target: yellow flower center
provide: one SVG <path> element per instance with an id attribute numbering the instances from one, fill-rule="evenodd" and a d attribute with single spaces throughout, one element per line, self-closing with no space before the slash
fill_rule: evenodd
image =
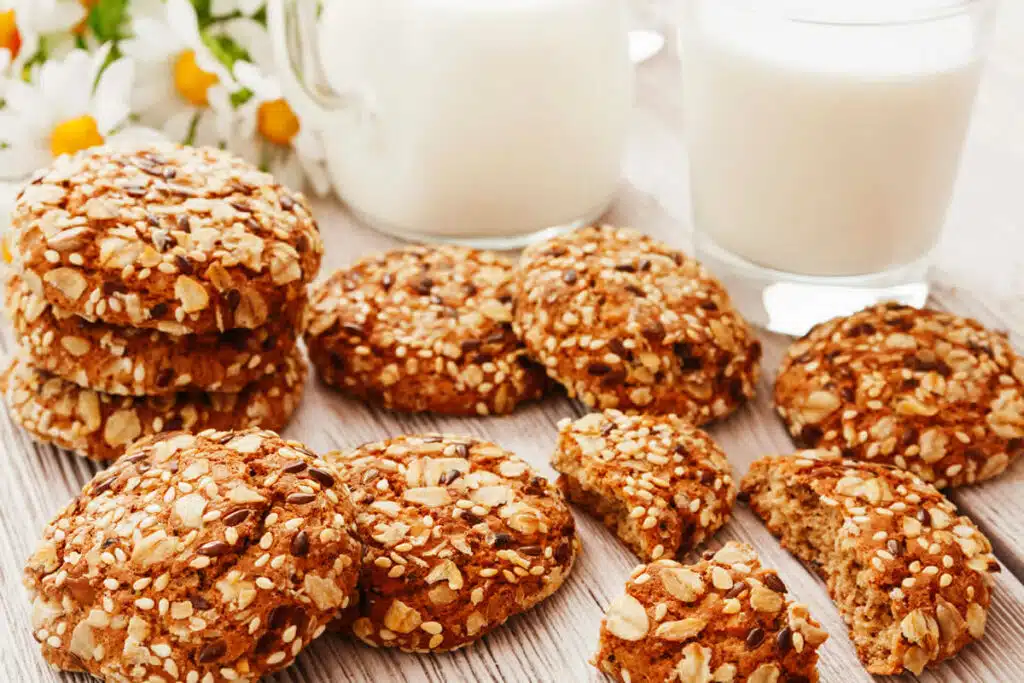
<path id="1" fill-rule="evenodd" d="M 95 119 L 89 115 L 86 115 L 64 121 L 55 126 L 51 134 L 50 143 L 51 151 L 54 157 L 64 154 L 72 154 L 90 147 L 103 144 L 104 140 L 98 129 Z"/>
<path id="2" fill-rule="evenodd" d="M 185 100 L 198 107 L 209 105 L 208 96 L 208 91 L 210 87 L 218 83 L 218 76 L 199 67 L 196 61 L 194 50 L 185 50 L 177 58 L 174 65 L 174 82 L 176 90 Z"/>
<path id="3" fill-rule="evenodd" d="M 21 47 L 22 41 L 21 35 L 16 22 L 15 10 L 10 9 L 5 11 L 0 11 L 0 49 L 6 49 L 10 51 L 12 60 L 17 57 Z"/>
<path id="4" fill-rule="evenodd" d="M 300 130 L 300 122 L 287 102 L 283 98 L 264 102 L 259 106 L 257 114 L 257 127 L 260 134 L 270 142 L 280 145 L 288 145 Z"/>

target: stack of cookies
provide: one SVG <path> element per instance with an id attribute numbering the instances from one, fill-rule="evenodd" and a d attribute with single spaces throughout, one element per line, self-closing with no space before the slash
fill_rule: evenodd
<path id="1" fill-rule="evenodd" d="M 6 304 L 22 353 L 9 364 L 0 383 L 14 419 L 37 438 L 102 461 L 118 458 L 128 444 L 141 436 L 178 429 L 283 428 L 298 404 L 307 370 L 295 347 L 305 317 L 306 287 L 318 270 L 323 249 L 318 230 L 304 199 L 245 162 L 218 150 L 159 145 L 136 149 L 98 149 L 73 157 L 63 157 L 38 174 L 18 197 L 12 219 L 13 272 L 7 282 Z"/>

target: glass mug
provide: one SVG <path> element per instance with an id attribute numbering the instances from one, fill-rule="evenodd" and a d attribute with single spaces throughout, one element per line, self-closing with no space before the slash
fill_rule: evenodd
<path id="1" fill-rule="evenodd" d="M 302 118 L 324 134 L 330 178 L 337 193 L 359 219 L 380 230 L 406 239 L 454 242 L 492 248 L 514 248 L 596 219 L 605 211 L 618 187 L 632 101 L 632 69 L 628 46 L 628 22 L 624 0 L 335 0 L 326 4 L 317 20 L 315 0 L 270 0 L 268 22 L 283 91 Z M 311 86 L 310 77 L 318 70 L 327 88 Z"/>
<path id="2" fill-rule="evenodd" d="M 729 286 L 739 307 L 750 320 L 775 331 L 800 335 L 816 323 L 887 299 L 921 307 L 927 298 L 929 256 L 940 236 L 952 193 L 991 27 L 994 2 L 985 0 L 685 0 L 679 34 L 695 243 L 698 255 Z"/>

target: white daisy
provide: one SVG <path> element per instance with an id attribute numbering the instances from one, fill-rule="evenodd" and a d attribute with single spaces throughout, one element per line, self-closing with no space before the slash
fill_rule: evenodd
<path id="1" fill-rule="evenodd" d="M 211 0 L 211 14 L 215 17 L 221 17 L 230 15 L 237 12 L 246 17 L 251 17 L 266 5 L 265 0 Z"/>
<path id="2" fill-rule="evenodd" d="M 34 68 L 27 83 L 19 79 L 7 79 L 5 95 L 6 107 L 0 111 L 0 178 L 19 178 L 50 162 L 52 158 L 102 144 L 125 123 L 130 113 L 129 104 L 132 85 L 133 65 L 129 59 L 118 59 L 103 69 L 111 48 L 108 43 L 92 54 L 75 49 L 62 59 L 50 60 Z"/>
<path id="3" fill-rule="evenodd" d="M 0 77 L 20 73 L 26 61 L 36 54 L 40 46 L 40 38 L 48 34 L 69 32 L 85 20 L 87 13 L 85 5 L 77 0 L 0 0 Z"/>
<path id="4" fill-rule="evenodd" d="M 252 92 L 252 97 L 235 110 L 231 134 L 227 141 L 229 150 L 270 171 L 282 184 L 301 189 L 307 183 L 316 194 L 325 195 L 330 188 L 325 166 L 324 146 L 318 133 L 303 124 L 284 98 L 280 85 L 272 76 L 251 62 L 238 61 L 234 67 L 234 75 L 240 85 Z"/>
<path id="5" fill-rule="evenodd" d="M 138 78 L 133 95 L 132 108 L 144 123 L 162 130 L 170 139 L 208 145 L 219 144 L 226 135 L 225 120 L 219 113 L 230 111 L 230 94 L 238 89 L 228 69 L 220 62 L 203 41 L 194 8 L 188 0 L 169 0 L 158 14 L 132 16 L 133 37 L 120 43 L 121 51 L 136 62 Z"/>

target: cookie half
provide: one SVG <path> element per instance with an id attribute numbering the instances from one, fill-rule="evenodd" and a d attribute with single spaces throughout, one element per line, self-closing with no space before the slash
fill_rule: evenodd
<path id="1" fill-rule="evenodd" d="M 543 364 L 550 376 L 565 386 L 569 394 L 591 407 L 675 414 L 698 425 L 726 415 L 754 393 L 762 346 L 734 307 L 722 285 L 696 261 L 636 231 L 605 226 L 591 226 L 526 249 L 517 275 L 516 328 L 532 356 Z"/>
<path id="2" fill-rule="evenodd" d="M 286 190 L 266 174 L 241 159 L 218 149 L 159 144 L 139 147 L 98 147 L 73 156 L 61 156 L 34 177 L 17 198 L 11 224 L 14 260 L 30 290 L 67 312 L 116 325 L 151 328 L 182 334 L 259 327 L 290 302 L 305 295 L 305 286 L 318 271 L 323 249 L 315 221 L 303 196 Z"/>
<path id="3" fill-rule="evenodd" d="M 25 582 L 32 599 L 32 629 L 47 662 L 61 670 L 84 671 L 104 681 L 252 681 L 290 664 L 305 645 L 322 633 L 326 623 L 348 604 L 355 591 L 361 547 L 354 533 L 354 513 L 343 488 L 330 468 L 301 445 L 266 431 L 218 432 L 210 430 L 194 436 L 183 431 L 145 439 L 132 446 L 123 458 L 99 474 L 49 523 L 25 570 Z"/>
<path id="4" fill-rule="evenodd" d="M 362 446 L 354 451 L 327 456 L 350 490 L 357 513 L 358 530 L 365 545 L 358 606 L 349 611 L 343 626 L 367 644 L 420 652 L 450 650 L 465 646 L 551 595 L 565 581 L 580 547 L 571 513 L 559 490 L 532 471 L 525 461 L 493 444 L 467 437 L 428 435 L 406 436 Z"/>
<path id="5" fill-rule="evenodd" d="M 0 386 L 12 418 L 35 438 L 98 461 L 109 461 L 118 458 L 129 444 L 140 437 L 183 429 L 194 432 L 206 429 L 238 429 L 258 427 L 279 431 L 286 425 L 300 402 L 307 375 L 306 363 L 296 349 L 284 362 L 275 374 L 267 376 L 238 393 L 215 393 L 189 392 L 151 397 L 116 396 L 90 390 L 31 367 L 23 359 L 15 358 L 0 378 Z"/>
<path id="6" fill-rule="evenodd" d="M 685 566 L 667 559 L 636 567 L 627 582 L 624 594 L 610 604 L 601 626 L 600 645 L 592 663 L 604 672 L 625 683 L 702 683 L 743 681 L 747 683 L 818 682 L 817 649 L 828 637 L 803 605 L 789 601 L 785 584 L 774 570 L 763 568 L 754 550 L 747 544 L 730 542 L 716 552 L 707 552 L 699 563 Z"/>
<path id="7" fill-rule="evenodd" d="M 775 404 L 795 441 L 802 447 L 824 448 L 849 457 L 893 465 L 910 471 L 940 488 L 969 484 L 1001 474 L 1012 460 L 1024 453 L 1024 360 L 1015 353 L 1004 334 L 987 330 L 975 321 L 936 311 L 893 305 L 881 305 L 819 325 L 789 348 L 775 384 Z"/>
<path id="8" fill-rule="evenodd" d="M 310 323 L 305 337 L 311 360 L 323 380 L 358 398 L 378 402 L 393 410 L 464 415 L 506 414 L 521 402 L 541 397 L 547 382 L 542 369 L 532 363 L 512 330 L 512 264 L 493 253 L 455 246 L 411 246 L 368 257 L 334 274 L 312 291 Z"/>
<path id="9" fill-rule="evenodd" d="M 588 415 L 574 422 L 563 420 L 559 425 L 561 435 L 551 463 L 562 475 L 558 481 L 569 500 L 601 519 L 643 560 L 680 557 L 701 543 L 728 521 L 736 495 L 732 469 L 722 451 L 709 435 L 673 415 L 627 415 L 615 409 Z"/>
<path id="10" fill-rule="evenodd" d="M 115 326 L 100 322 L 90 322 L 56 307 L 32 293 L 15 274 L 8 280 L 6 303 L 22 353 L 31 365 L 84 387 L 116 395 L 151 396 L 188 391 L 240 392 L 248 385 L 278 371 L 292 353 L 302 327 L 306 301 L 303 296 L 286 305 L 286 310 L 257 329 L 237 328 L 221 333 L 174 335 L 156 330 Z"/>
<path id="11" fill-rule="evenodd" d="M 871 674 L 921 673 L 924 667 L 952 656 L 983 635 L 993 582 L 991 573 L 1000 571 L 989 542 L 969 518 L 957 515 L 955 506 L 931 485 L 900 469 L 843 458 L 823 451 L 804 451 L 792 456 L 765 457 L 755 462 L 741 484 L 750 506 L 787 548 L 825 578 L 831 595 L 850 628 L 850 636 L 865 667 Z"/>

